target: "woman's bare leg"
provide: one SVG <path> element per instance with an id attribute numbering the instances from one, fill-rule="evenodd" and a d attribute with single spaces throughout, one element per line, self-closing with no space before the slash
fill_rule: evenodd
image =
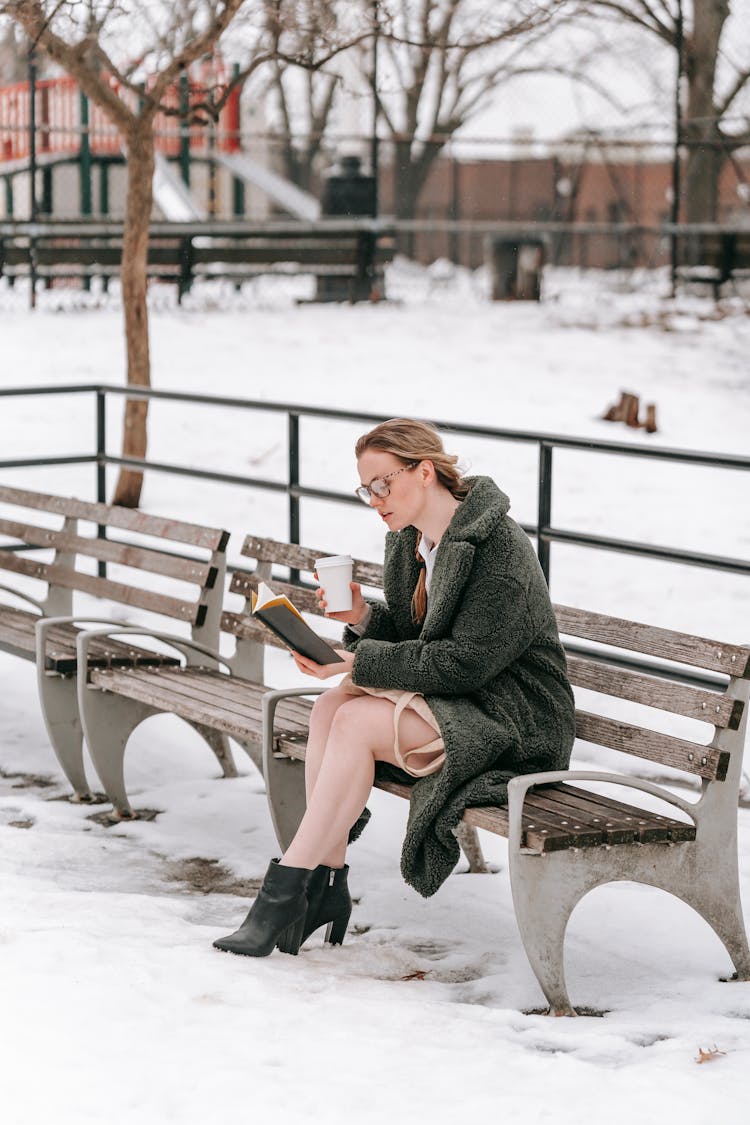
<path id="1" fill-rule="evenodd" d="M 305 759 L 305 779 L 306 801 L 309 805 L 324 756 L 332 722 L 339 708 L 343 703 L 350 702 L 355 698 L 351 693 L 336 688 L 332 688 L 317 697 L 310 716 L 308 736 Z"/>
<path id="2" fill-rule="evenodd" d="M 293 840 L 281 860 L 284 865 L 313 868 L 320 864 L 336 867 L 344 863 L 348 832 L 364 808 L 374 780 L 375 763 L 382 760 L 397 765 L 394 753 L 394 705 L 387 700 L 364 696 L 351 698 L 337 707 L 333 716 L 323 758 L 307 809 Z M 434 729 L 414 712 L 407 709 L 402 714 L 399 725 L 401 751 L 418 748 L 434 738 Z"/>

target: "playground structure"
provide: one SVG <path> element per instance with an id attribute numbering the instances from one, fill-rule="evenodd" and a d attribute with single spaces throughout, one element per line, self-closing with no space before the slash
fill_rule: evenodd
<path id="1" fill-rule="evenodd" d="M 491 240 L 543 244 L 546 264 L 629 270 L 670 265 L 673 289 L 679 277 L 711 287 L 715 295 L 750 276 L 750 149 L 741 151 L 724 168 L 719 185 L 717 221 L 691 225 L 669 223 L 670 162 L 665 147 L 588 135 L 564 143 L 517 147 L 495 156 L 459 151 L 455 139 L 430 170 L 412 219 L 390 219 L 388 235 L 397 251 L 426 264 L 445 258 L 472 269 L 491 262 Z M 193 123 L 190 111 L 230 89 L 222 62 L 215 58 L 182 75 L 155 121 L 154 223 L 205 225 L 205 238 L 219 237 L 215 224 L 247 222 L 255 232 L 276 222 L 301 224 L 294 237 L 303 238 L 323 217 L 352 218 L 399 215 L 397 150 L 383 144 L 375 178 L 357 170 L 344 185 L 347 148 L 362 147 L 363 137 L 331 137 L 318 157 L 329 165 L 313 170 L 321 199 L 280 176 L 279 138 L 262 130 L 260 106 L 243 101 L 239 85 L 231 90 L 216 121 Z M 35 255 L 27 252 L 30 235 L 18 223 L 121 223 L 124 215 L 126 168 L 122 137 L 101 109 L 84 96 L 72 78 L 61 76 L 29 83 L 0 88 L 0 223 L 9 228 L 0 235 L 0 275 L 11 280 L 28 265 L 31 277 L 63 277 L 66 264 L 54 257 L 51 245 Z M 268 254 L 253 247 L 252 257 L 241 261 L 238 246 L 233 266 L 255 275 L 261 266 L 300 262 L 289 257 L 291 242 L 268 229 Z M 362 266 L 361 251 L 348 244 L 342 263 L 338 231 L 324 228 L 319 235 L 337 243 L 327 248 L 355 278 L 370 277 L 375 263 Z M 184 290 L 194 277 L 192 250 L 179 265 L 168 264 Z M 93 269 L 108 263 L 69 251 L 86 280 Z M 327 197 L 331 186 L 341 188 L 335 207 Z M 320 240 L 317 235 L 312 257 L 319 263 Z M 79 236 L 84 240 L 100 236 L 91 228 Z M 137 93 L 124 92 L 134 106 Z M 6 241 L 21 238 L 20 248 Z M 349 190 L 356 181 L 357 200 Z"/>
<path id="2" fill-rule="evenodd" d="M 115 217 L 122 212 L 125 179 L 122 137 L 102 109 L 83 94 L 72 77 L 62 76 L 36 80 L 33 93 L 29 81 L 0 88 L 0 175 L 5 189 L 0 194 L 0 218 L 32 217 L 30 173 L 33 165 L 41 182 L 41 195 L 37 179 L 34 213 L 65 218 L 92 216 Z M 165 110 L 155 118 L 156 154 L 154 193 L 156 206 L 166 220 L 199 221 L 223 212 L 236 216 L 246 215 L 249 191 L 255 218 L 269 218 L 271 206 L 292 217 L 312 221 L 321 214 L 318 201 L 242 150 L 240 86 L 231 90 L 216 122 L 205 125 L 186 123 L 190 105 L 205 96 L 206 89 L 227 88 L 222 63 L 212 59 L 172 88 L 165 99 Z"/>

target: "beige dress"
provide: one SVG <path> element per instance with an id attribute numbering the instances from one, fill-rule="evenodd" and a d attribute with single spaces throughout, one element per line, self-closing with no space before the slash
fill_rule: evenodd
<path id="1" fill-rule="evenodd" d="M 445 745 L 437 722 L 424 696 L 418 693 L 394 689 L 365 688 L 355 685 L 348 674 L 340 683 L 339 689 L 353 695 L 367 695 L 388 700 L 395 705 L 393 714 L 394 728 L 394 755 L 399 767 L 412 776 L 421 777 L 435 772 L 441 768 L 445 759 Z M 433 728 L 437 737 L 423 746 L 402 752 L 400 745 L 399 725 L 402 712 L 407 709 L 411 709 Z"/>

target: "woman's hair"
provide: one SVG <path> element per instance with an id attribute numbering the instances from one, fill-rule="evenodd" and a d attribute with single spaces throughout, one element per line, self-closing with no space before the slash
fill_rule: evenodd
<path id="1" fill-rule="evenodd" d="M 457 469 L 458 457 L 445 452 L 441 438 L 436 429 L 427 423 L 407 419 L 395 418 L 382 423 L 360 437 L 354 447 L 357 459 L 367 450 L 376 450 L 392 454 L 405 464 L 427 460 L 433 464 L 438 482 L 458 500 L 463 500 L 469 490 L 469 485 Z M 421 532 L 417 540 L 417 558 L 421 565 L 420 574 L 412 601 L 412 617 L 419 625 L 424 621 L 427 606 L 426 573 L 422 557 L 418 550 L 421 539 Z"/>

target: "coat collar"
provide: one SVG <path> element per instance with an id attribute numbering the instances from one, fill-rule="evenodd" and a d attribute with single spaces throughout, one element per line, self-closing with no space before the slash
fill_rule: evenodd
<path id="1" fill-rule="evenodd" d="M 510 501 L 507 495 L 501 491 L 491 478 L 483 476 L 465 478 L 470 487 L 470 491 L 457 509 L 441 541 L 441 545 L 447 541 L 452 542 L 466 541 L 475 545 L 487 539 L 506 515 L 510 507 Z"/>
<path id="2" fill-rule="evenodd" d="M 461 599 L 472 568 L 476 546 L 488 538 L 509 510 L 510 500 L 489 477 L 466 478 L 471 490 L 457 509 L 438 547 L 428 601 L 427 613 L 421 635 L 425 639 L 443 632 L 447 623 L 452 620 L 456 607 Z"/>

